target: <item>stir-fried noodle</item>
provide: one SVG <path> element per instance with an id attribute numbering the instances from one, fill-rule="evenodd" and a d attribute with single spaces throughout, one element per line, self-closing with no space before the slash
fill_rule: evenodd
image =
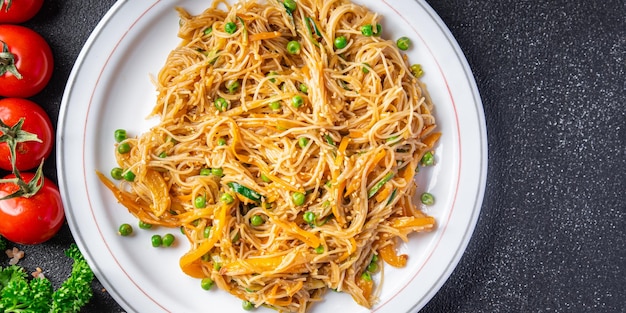
<path id="1" fill-rule="evenodd" d="M 424 153 L 431 150 L 438 138 L 432 104 L 423 86 L 411 70 L 406 57 L 393 42 L 378 33 L 380 16 L 347 0 L 299 0 L 295 8 L 274 0 L 266 3 L 246 1 L 232 5 L 220 1 L 196 17 L 179 8 L 181 44 L 171 52 L 157 78 L 158 97 L 153 113 L 161 119 L 157 126 L 138 136 L 123 141 L 132 147 L 129 153 L 115 152 L 119 166 L 135 175 L 134 181 L 117 186 L 101 176 L 103 181 L 132 213 L 146 223 L 182 228 L 192 247 L 180 260 L 181 269 L 189 276 L 212 279 L 218 287 L 252 303 L 291 312 L 304 312 L 329 289 L 349 293 L 359 305 L 370 307 L 377 301 L 377 289 L 371 275 L 379 272 L 384 262 L 397 267 L 405 266 L 407 255 L 396 255 L 396 240 L 407 240 L 410 233 L 431 230 L 436 222 L 416 205 L 414 176 Z M 340 36 L 345 36 L 345 48 L 333 42 Z M 372 34 L 363 34 L 360 28 L 372 26 Z"/>

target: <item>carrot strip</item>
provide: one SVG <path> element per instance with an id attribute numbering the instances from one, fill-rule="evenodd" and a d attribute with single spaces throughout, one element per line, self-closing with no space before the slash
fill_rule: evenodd
<path id="1" fill-rule="evenodd" d="M 430 134 L 421 141 L 428 146 L 430 148 L 432 148 L 441 136 L 442 135 L 441 132 L 436 132 Z"/>
<path id="2" fill-rule="evenodd" d="M 301 228 L 293 222 L 283 221 L 270 215 L 271 222 L 278 226 L 286 232 L 292 235 L 305 243 L 312 248 L 317 248 L 321 243 L 320 239 L 312 233 L 309 232 Z"/>
<path id="3" fill-rule="evenodd" d="M 407 261 L 408 256 L 405 254 L 401 255 L 397 255 L 395 248 L 395 244 L 389 244 L 379 249 L 379 254 L 384 261 L 392 266 L 399 268 L 405 266 Z"/>
<path id="4" fill-rule="evenodd" d="M 201 243 L 196 249 L 191 250 L 181 257 L 179 264 L 183 272 L 190 276 L 197 278 L 203 278 L 205 275 L 202 270 L 200 259 L 204 255 L 210 251 L 221 237 L 224 228 L 227 224 L 227 212 L 231 206 L 223 205 L 219 211 L 216 220 L 216 224 L 210 234 L 209 238 Z"/>
<path id="5" fill-rule="evenodd" d="M 390 195 L 393 188 L 391 184 L 385 184 L 385 185 L 384 189 L 379 192 L 376 196 L 375 198 L 377 202 L 382 202 L 388 199 L 389 195 Z"/>
<path id="6" fill-rule="evenodd" d="M 282 35 L 280 32 L 276 31 L 271 31 L 273 32 L 264 32 L 252 34 L 248 37 L 250 41 L 263 40 L 271 39 L 279 37 Z"/>

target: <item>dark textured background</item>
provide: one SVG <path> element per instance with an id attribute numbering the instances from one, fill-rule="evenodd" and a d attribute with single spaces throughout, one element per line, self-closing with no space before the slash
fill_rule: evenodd
<path id="1" fill-rule="evenodd" d="M 423 312 L 626 312 L 626 102 L 626 1 L 597 1 L 575 0 L 542 1 L 484 0 L 479 1 L 429 0 L 430 4 L 448 26 L 463 50 L 474 73 L 484 103 L 489 145 L 489 168 L 486 192 L 481 214 L 473 237 L 456 270 Z M 42 11 L 26 25 L 41 33 L 50 43 L 56 59 L 56 69 L 52 81 L 44 91 L 33 98 L 45 108 L 53 121 L 57 120 L 62 94 L 71 69 L 83 44 L 100 19 L 113 4 L 114 0 L 46 0 Z M 26 257 L 19 263 L 30 270 L 40 266 L 56 286 L 69 275 L 71 265 L 62 252 L 73 240 L 67 225 L 52 241 L 36 246 L 25 246 Z M 123 312 L 96 281 L 93 299 L 83 312 Z M 45 167 L 47 177 L 56 179 L 55 161 L 53 156 Z"/>

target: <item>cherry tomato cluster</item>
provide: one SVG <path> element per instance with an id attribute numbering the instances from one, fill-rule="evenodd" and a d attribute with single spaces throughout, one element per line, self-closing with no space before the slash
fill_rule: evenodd
<path id="1" fill-rule="evenodd" d="M 42 91 L 51 79 L 53 67 L 53 58 L 51 49 L 46 40 L 36 32 L 29 28 L 18 24 L 28 21 L 36 15 L 43 5 L 43 0 L 0 0 L 0 169 L 11 172 L 0 180 L 0 235 L 13 242 L 21 244 L 37 244 L 46 241 L 55 235 L 62 226 L 64 219 L 64 211 L 58 187 L 42 174 L 43 163 L 52 151 L 54 138 L 53 126 L 46 112 L 36 103 L 28 99 Z"/>

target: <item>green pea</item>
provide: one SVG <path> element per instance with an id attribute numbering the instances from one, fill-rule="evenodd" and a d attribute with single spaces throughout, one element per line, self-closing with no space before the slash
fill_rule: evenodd
<path id="1" fill-rule="evenodd" d="M 421 64 L 412 64 L 410 68 L 411 72 L 414 76 L 418 78 L 422 76 L 423 76 L 424 73 L 422 68 Z"/>
<path id="2" fill-rule="evenodd" d="M 294 192 L 292 195 L 292 199 L 294 203 L 296 206 L 300 206 L 304 204 L 305 200 L 305 194 L 300 192 Z"/>
<path id="3" fill-rule="evenodd" d="M 131 147 L 129 143 L 122 143 L 118 145 L 117 149 L 118 153 L 123 154 L 129 153 L 131 149 Z"/>
<path id="4" fill-rule="evenodd" d="M 203 231 L 203 237 L 205 238 L 209 238 L 212 227 L 210 226 L 206 226 Z"/>
<path id="5" fill-rule="evenodd" d="M 409 38 L 404 36 L 402 37 L 401 37 L 397 40 L 396 44 L 399 49 L 405 51 L 409 49 L 411 42 Z"/>
<path id="6" fill-rule="evenodd" d="M 153 247 L 160 247 L 162 244 L 162 237 L 160 235 L 156 234 L 151 237 L 151 243 Z"/>
<path id="7" fill-rule="evenodd" d="M 361 31 L 362 35 L 366 36 L 368 37 L 373 36 L 373 26 L 370 24 L 366 24 L 361 27 Z"/>
<path id="8" fill-rule="evenodd" d="M 426 205 L 430 205 L 434 204 L 434 196 L 431 194 L 427 192 L 423 192 L 420 198 L 422 203 Z"/>
<path id="9" fill-rule="evenodd" d="M 122 129 L 118 129 L 114 131 L 114 137 L 116 142 L 121 142 L 126 139 L 127 139 L 127 134 L 126 130 Z"/>
<path id="10" fill-rule="evenodd" d="M 362 273 L 361 278 L 366 281 L 372 281 L 372 278 L 370 273 L 366 271 Z"/>
<path id="11" fill-rule="evenodd" d="M 309 143 L 309 139 L 305 137 L 301 137 L 298 139 L 298 143 L 301 148 L 305 148 L 308 144 Z"/>
<path id="12" fill-rule="evenodd" d="M 270 103 L 269 102 L 269 107 L 273 110 L 275 111 L 280 109 L 281 107 L 281 103 L 278 101 L 274 101 Z"/>
<path id="13" fill-rule="evenodd" d="M 122 236 L 128 236 L 132 234 L 133 230 L 132 226 L 130 224 L 126 223 L 120 225 L 118 230 L 118 234 Z"/>
<path id="14" fill-rule="evenodd" d="M 131 171 L 126 171 L 123 175 L 123 179 L 129 182 L 133 182 L 135 179 L 136 175 Z"/>
<path id="15" fill-rule="evenodd" d="M 228 90 L 228 92 L 232 94 L 233 93 L 240 87 L 240 85 L 239 81 L 235 80 L 234 80 L 230 82 L 226 85 L 226 87 Z"/>
<path id="16" fill-rule="evenodd" d="M 211 170 L 211 174 L 215 176 L 222 177 L 223 175 L 223 169 L 221 168 L 212 168 Z"/>
<path id="17" fill-rule="evenodd" d="M 371 66 L 367 63 L 363 63 L 362 70 L 362 72 L 366 74 L 369 73 L 369 68 L 371 68 Z"/>
<path id="18" fill-rule="evenodd" d="M 334 39 L 334 44 L 335 48 L 340 49 L 342 49 L 346 47 L 348 42 L 346 37 L 344 36 L 339 36 Z"/>
<path id="19" fill-rule="evenodd" d="M 236 32 L 237 28 L 237 25 L 233 22 L 229 22 L 225 24 L 224 29 L 228 34 L 232 34 Z"/>
<path id="20" fill-rule="evenodd" d="M 218 97 L 214 102 L 214 105 L 216 109 L 222 112 L 226 111 L 228 109 L 228 105 L 229 105 L 226 99 L 222 97 Z"/>
<path id="21" fill-rule="evenodd" d="M 205 196 L 197 196 L 194 200 L 194 206 L 197 208 L 204 208 L 206 205 L 206 200 Z"/>
<path id="22" fill-rule="evenodd" d="M 303 217 L 304 221 L 310 224 L 314 223 L 316 219 L 316 215 L 315 213 L 311 211 L 307 211 L 304 215 Z"/>
<path id="23" fill-rule="evenodd" d="M 201 288 L 205 290 L 209 290 L 213 287 L 214 283 L 214 281 L 210 278 L 206 277 L 201 280 Z"/>
<path id="24" fill-rule="evenodd" d="M 308 94 L 308 89 L 307 85 L 306 85 L 302 83 L 300 84 L 299 85 L 299 90 L 304 93 L 307 94 Z"/>
<path id="25" fill-rule="evenodd" d="M 226 145 L 226 139 L 222 138 L 219 138 L 217 142 L 219 146 L 223 146 Z"/>
<path id="26" fill-rule="evenodd" d="M 207 168 L 202 168 L 200 171 L 200 175 L 203 176 L 209 176 L 211 173 L 211 169 Z"/>
<path id="27" fill-rule="evenodd" d="M 318 254 L 322 254 L 325 250 L 323 245 L 319 245 L 319 246 L 315 248 L 315 252 Z"/>
<path id="28" fill-rule="evenodd" d="M 297 5 L 295 0 L 285 0 L 283 3 L 284 7 L 290 12 L 292 12 L 296 10 Z"/>
<path id="29" fill-rule="evenodd" d="M 301 50 L 301 46 L 299 42 L 294 40 L 288 42 L 286 48 L 289 54 L 299 54 Z"/>
<path id="30" fill-rule="evenodd" d="M 255 215 L 251 217 L 250 222 L 252 226 L 259 226 L 263 224 L 265 222 L 261 215 Z"/>
<path id="31" fill-rule="evenodd" d="M 162 245 L 166 247 L 168 247 L 172 246 L 175 240 L 175 236 L 169 232 L 162 237 Z"/>
<path id="32" fill-rule="evenodd" d="M 367 267 L 367 271 L 372 272 L 370 273 L 374 273 L 378 271 L 378 264 L 375 262 L 371 262 Z"/>
<path id="33" fill-rule="evenodd" d="M 167 157 L 167 153 L 166 152 L 162 152 L 157 156 L 160 158 L 165 158 Z"/>
<path id="34" fill-rule="evenodd" d="M 299 95 L 295 95 L 292 99 L 292 106 L 295 108 L 299 108 L 304 102 L 303 97 Z"/>
<path id="35" fill-rule="evenodd" d="M 434 156 L 432 152 L 431 151 L 427 151 L 423 156 L 421 160 L 421 164 L 425 166 L 430 166 L 434 164 Z"/>
<path id="36" fill-rule="evenodd" d="M 244 300 L 242 303 L 242 308 L 247 311 L 249 311 L 253 309 L 254 308 L 254 304 L 251 302 L 247 300 Z"/>
<path id="37" fill-rule="evenodd" d="M 152 224 L 147 223 L 141 220 L 139 220 L 138 224 L 139 228 L 144 229 L 150 229 L 152 226 Z"/>
<path id="38" fill-rule="evenodd" d="M 278 75 L 278 73 L 274 71 L 270 71 L 270 72 L 266 74 L 267 77 L 274 76 Z M 276 79 L 274 78 L 270 78 L 269 81 L 273 83 L 277 82 L 276 81 Z"/>
<path id="39" fill-rule="evenodd" d="M 270 183 L 271 181 L 271 179 L 264 174 L 262 172 L 261 177 L 262 181 L 267 182 L 265 183 Z"/>
<path id="40" fill-rule="evenodd" d="M 376 33 L 374 33 L 374 36 L 378 37 L 382 35 L 382 25 L 380 24 L 376 24 Z"/>
<path id="41" fill-rule="evenodd" d="M 123 169 L 119 168 L 120 167 L 116 167 L 112 169 L 110 173 L 111 177 L 116 180 L 121 180 L 123 177 Z"/>
<path id="42" fill-rule="evenodd" d="M 220 201 L 224 202 L 226 204 L 231 204 L 234 200 L 233 196 L 228 193 L 223 193 L 220 197 Z"/>

